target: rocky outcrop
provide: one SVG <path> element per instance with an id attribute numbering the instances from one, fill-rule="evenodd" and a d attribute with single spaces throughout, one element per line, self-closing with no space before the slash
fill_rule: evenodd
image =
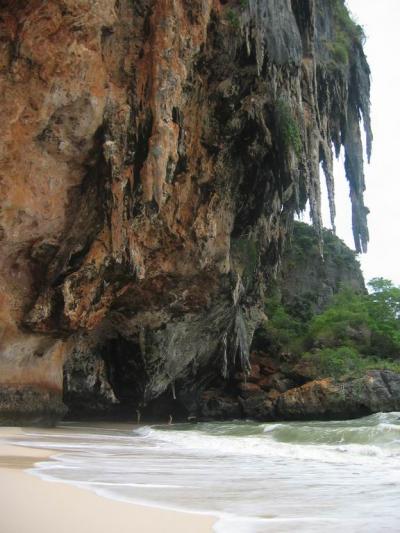
<path id="1" fill-rule="evenodd" d="M 387 412 L 400 410 L 400 374 L 385 370 L 372 370 L 359 377 L 344 377 L 340 379 L 326 378 L 313 379 L 298 371 L 292 361 L 272 358 L 261 352 L 253 352 L 251 358 L 251 370 L 249 374 L 238 373 L 230 386 L 220 390 L 216 388 L 204 392 L 200 398 L 197 418 L 204 419 L 248 418 L 264 421 L 285 420 L 342 419 L 361 417 L 381 411 Z"/>
<path id="2" fill-rule="evenodd" d="M 359 417 L 381 411 L 385 412 L 396 411 L 400 410 L 400 375 L 389 371 L 370 371 L 363 377 L 343 382 L 336 382 L 331 379 L 313 381 L 302 386 L 288 391 L 280 396 L 274 404 L 274 411 L 277 418 L 288 420 L 317 419 L 342 419 Z"/>
<path id="3" fill-rule="evenodd" d="M 360 266 L 355 253 L 351 250 L 330 230 L 323 229 L 323 254 L 321 256 L 318 236 L 313 227 L 305 223 L 295 222 L 292 235 L 284 250 L 280 272 L 276 281 L 276 285 L 279 289 L 280 299 L 284 307 L 292 314 L 303 319 L 307 319 L 314 314 L 322 312 L 331 303 L 333 296 L 343 289 L 349 289 L 360 294 L 366 291 L 363 277 Z"/>
<path id="4" fill-rule="evenodd" d="M 368 241 L 359 121 L 362 116 L 370 153 L 369 72 L 357 28 L 350 20 L 341 0 L 284 0 L 274 1 L 165 0 L 107 1 L 58 0 L 23 2 L 0 2 L 1 165 L 0 264 L 0 412 L 12 410 L 16 421 L 27 418 L 33 390 L 42 398 L 34 403 L 51 420 L 60 414 L 61 395 L 73 412 L 120 408 L 136 414 L 158 397 L 189 414 L 212 382 L 249 369 L 249 344 L 260 318 L 261 259 L 269 272 L 276 270 L 294 212 L 302 210 L 309 199 L 316 231 L 321 232 L 319 165 L 324 168 L 334 218 L 334 204 L 331 145 L 344 150 L 353 207 L 353 226 L 357 251 L 365 248 Z"/>
<path id="5" fill-rule="evenodd" d="M 29 425 L 52 426 L 66 414 L 67 409 L 62 400 L 59 389 L 52 390 L 51 386 L 45 385 L 25 385 L 18 383 L 15 385 L 2 385 L 0 389 L 0 404 L 1 408 L 0 419 L 0 425 L 11 426 L 17 423 L 21 425 Z"/>

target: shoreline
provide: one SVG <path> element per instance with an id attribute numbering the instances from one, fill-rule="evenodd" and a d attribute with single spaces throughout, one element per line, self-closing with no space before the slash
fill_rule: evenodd
<path id="1" fill-rule="evenodd" d="M 64 482 L 48 481 L 26 471 L 39 461 L 49 459 L 58 452 L 54 450 L 31 448 L 8 443 L 6 439 L 17 439 L 25 433 L 20 428 L 0 428 L 0 499 L 2 503 L 0 517 L 0 530 L 4 533 L 66 533 L 87 533 L 92 530 L 98 533 L 124 533 L 140 531 L 144 533 L 189 533 L 205 533 L 213 531 L 213 526 L 219 519 L 211 515 L 164 509 L 149 505 L 142 505 L 109 498 L 87 489 Z"/>

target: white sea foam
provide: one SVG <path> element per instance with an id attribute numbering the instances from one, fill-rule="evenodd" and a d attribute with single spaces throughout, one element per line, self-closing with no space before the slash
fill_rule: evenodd
<path id="1" fill-rule="evenodd" d="M 362 464 L 366 463 L 379 465 L 381 461 L 389 457 L 396 459 L 400 467 L 400 449 L 393 451 L 390 447 L 386 448 L 372 443 L 374 440 L 372 436 L 368 439 L 371 444 L 345 443 L 345 438 L 336 438 L 337 443 L 333 444 L 308 443 L 314 445 L 306 445 L 302 442 L 285 442 L 276 438 L 275 433 L 277 429 L 281 429 L 284 425 L 274 425 L 273 429 L 265 426 L 263 436 L 235 437 L 228 437 L 204 434 L 200 431 L 176 432 L 146 428 L 146 435 L 163 444 L 169 444 L 175 448 L 197 451 L 199 453 L 210 454 L 258 455 L 266 457 L 280 457 L 290 459 L 317 460 L 323 462 Z M 396 425 L 396 430 L 400 435 L 400 427 Z M 370 434 L 370 430 L 366 427 L 365 432 Z"/>
<path id="2" fill-rule="evenodd" d="M 287 532 L 292 531 L 309 533 L 314 531 L 335 532 L 339 530 L 372 533 L 384 530 L 391 532 L 400 531 L 400 413 L 376 414 L 356 421 L 292 423 L 215 423 L 191 425 L 149 426 L 138 428 L 114 428 L 97 426 L 66 425 L 51 431 L 32 431 L 18 444 L 53 449 L 57 454 L 49 461 L 39 461 L 31 471 L 45 479 L 75 484 L 105 496 L 124 501 L 202 513 L 212 513 L 221 517 L 214 529 L 219 533 Z"/>

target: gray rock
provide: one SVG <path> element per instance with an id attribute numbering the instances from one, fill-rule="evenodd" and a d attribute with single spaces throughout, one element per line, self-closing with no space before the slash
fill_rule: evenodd
<path id="1" fill-rule="evenodd" d="M 344 382 L 338 382 L 331 379 L 327 379 L 312 381 L 300 387 L 294 388 L 279 396 L 275 402 L 276 416 L 281 419 L 288 420 L 317 419 L 342 419 L 359 417 L 381 411 L 386 412 L 400 410 L 400 375 L 389 371 L 371 371 L 361 378 L 351 380 Z"/>
<path id="2" fill-rule="evenodd" d="M 34 386 L 29 386 L 21 387 L 10 385 L 0 385 L 0 425 L 27 425 L 52 426 L 66 414 L 67 409 L 62 400 L 62 392 L 55 390 L 53 391 L 46 387 Z"/>

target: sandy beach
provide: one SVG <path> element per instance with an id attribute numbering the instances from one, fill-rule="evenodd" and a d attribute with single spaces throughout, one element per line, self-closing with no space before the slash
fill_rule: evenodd
<path id="1" fill-rule="evenodd" d="M 22 434 L 23 430 L 16 428 L 0 428 L 0 533 L 76 533 L 123 533 L 127 532 L 154 533 L 202 533 L 211 532 L 215 518 L 211 516 L 172 511 L 120 502 L 99 496 L 92 492 L 62 483 L 45 481 L 24 471 L 36 462 L 47 458 L 56 453 L 50 450 L 36 449 L 11 445 L 4 441 Z"/>

